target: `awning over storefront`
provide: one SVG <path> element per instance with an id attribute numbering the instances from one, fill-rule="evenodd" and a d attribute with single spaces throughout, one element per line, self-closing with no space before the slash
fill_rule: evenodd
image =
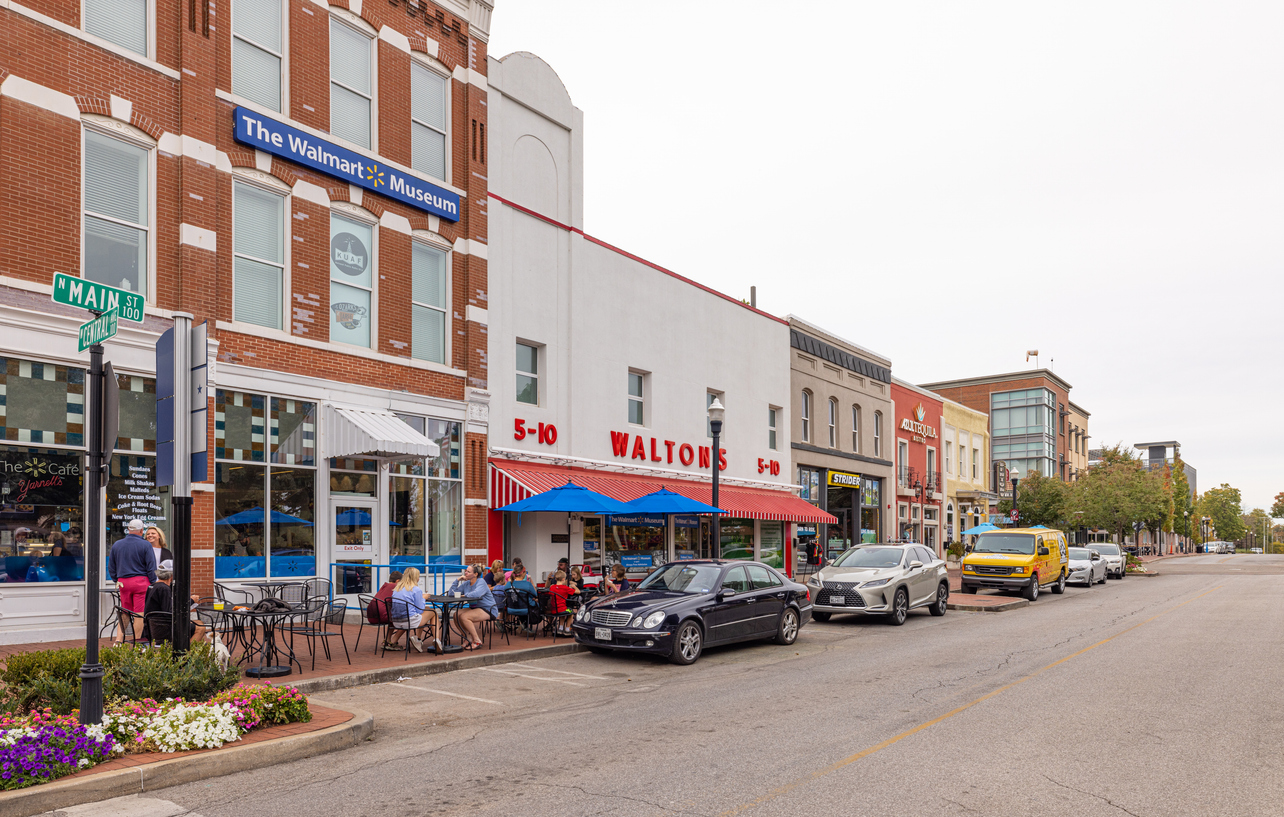
<path id="1" fill-rule="evenodd" d="M 440 446 L 418 432 L 391 412 L 337 407 L 330 406 L 326 411 L 327 435 L 325 456 L 338 457 L 365 455 L 388 457 L 400 456 L 415 457 L 437 457 Z"/>
<path id="2" fill-rule="evenodd" d="M 674 478 L 634 474 L 622 474 L 532 463 L 492 461 L 490 465 L 491 490 L 490 499 L 492 507 L 500 507 L 565 484 L 568 479 L 573 479 L 576 484 L 623 502 L 629 502 L 664 487 L 671 491 L 703 503 L 712 503 L 711 486 L 706 482 L 697 482 Z M 720 485 L 718 506 L 727 512 L 730 517 L 806 523 L 837 523 L 837 518 L 788 492 L 739 486 Z"/>

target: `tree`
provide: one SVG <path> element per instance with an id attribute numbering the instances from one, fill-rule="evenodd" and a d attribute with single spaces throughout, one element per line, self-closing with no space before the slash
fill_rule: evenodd
<path id="1" fill-rule="evenodd" d="M 1022 527 L 1041 525 L 1068 530 L 1066 501 L 1069 493 L 1069 484 L 1062 482 L 1059 478 L 1042 476 L 1039 472 L 1031 470 L 1018 484 L 1017 506 L 1020 518 L 1018 524 Z M 1011 501 L 1005 500 L 999 504 L 999 513 L 1008 513 L 1011 509 Z"/>
<path id="2" fill-rule="evenodd" d="M 1175 529 L 1179 526 L 1179 532 L 1184 536 L 1190 536 L 1193 532 L 1190 517 L 1193 513 L 1189 482 L 1179 448 L 1175 448 L 1174 453 L 1174 461 L 1172 465 L 1172 522 Z"/>
<path id="3" fill-rule="evenodd" d="M 1255 508 L 1249 513 L 1241 516 L 1241 520 L 1247 534 L 1252 534 L 1255 540 L 1252 546 L 1266 548 L 1270 524 L 1266 511 L 1260 508 Z"/>
<path id="4" fill-rule="evenodd" d="M 1224 483 L 1219 487 L 1210 489 L 1201 496 L 1198 508 L 1199 515 L 1211 517 L 1211 524 L 1219 541 L 1235 541 L 1244 537 L 1245 529 L 1242 521 L 1241 492 L 1228 484 Z"/>
<path id="5" fill-rule="evenodd" d="M 1076 482 L 1071 484 L 1066 506 L 1070 513 L 1083 512 L 1082 523 L 1114 531 L 1118 542 L 1122 543 L 1135 522 L 1140 522 L 1152 529 L 1161 527 L 1169 513 L 1169 495 L 1164 486 L 1163 472 L 1148 472 L 1142 468 L 1139 461 L 1119 445 L 1102 450 L 1101 462 L 1085 471 Z"/>
<path id="6" fill-rule="evenodd" d="M 1273 518 L 1284 518 L 1284 492 L 1280 492 L 1275 496 L 1273 505 L 1270 510 L 1270 516 Z"/>

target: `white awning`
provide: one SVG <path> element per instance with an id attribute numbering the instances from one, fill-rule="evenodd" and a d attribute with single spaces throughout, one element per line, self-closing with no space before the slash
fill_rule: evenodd
<path id="1" fill-rule="evenodd" d="M 440 446 L 418 432 L 391 412 L 385 411 L 332 407 L 327 407 L 327 436 L 324 457 L 341 457 L 362 455 L 388 457 L 400 456 L 413 457 L 437 457 Z"/>

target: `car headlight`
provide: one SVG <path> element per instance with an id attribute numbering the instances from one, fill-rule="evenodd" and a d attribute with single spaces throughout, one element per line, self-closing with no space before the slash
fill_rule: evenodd
<path id="1" fill-rule="evenodd" d="M 884 579 L 869 581 L 860 586 L 863 588 L 870 588 L 882 586 L 888 583 L 892 579 L 888 578 L 884 578 Z"/>
<path id="2" fill-rule="evenodd" d="M 589 614 L 589 609 L 585 606 L 581 606 L 579 610 L 577 611 L 575 616 L 577 621 L 583 621 L 587 618 Z"/>
<path id="3" fill-rule="evenodd" d="M 974 572 L 974 566 L 970 564 L 964 563 L 961 569 L 965 572 Z"/>
<path id="4" fill-rule="evenodd" d="M 1024 567 L 1013 567 L 1011 570 L 1012 574 L 1017 575 L 1021 575 L 1024 571 Z"/>
<path id="5" fill-rule="evenodd" d="M 664 619 L 666 614 L 662 611 L 656 611 L 647 616 L 642 626 L 647 629 L 656 628 Z"/>
<path id="6" fill-rule="evenodd" d="M 822 587 L 823 578 L 822 574 L 818 573 L 814 573 L 808 580 L 808 584 L 817 587 Z"/>

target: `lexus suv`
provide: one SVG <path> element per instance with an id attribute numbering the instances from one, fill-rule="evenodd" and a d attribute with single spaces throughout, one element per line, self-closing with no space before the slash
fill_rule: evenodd
<path id="1" fill-rule="evenodd" d="M 808 583 L 814 597 L 812 617 L 819 622 L 828 621 L 833 614 L 883 615 L 890 624 L 902 625 L 911 609 L 926 606 L 934 617 L 944 615 L 948 605 L 949 587 L 946 563 L 923 546 L 914 544 L 867 544 L 850 549 L 809 578 Z"/>

